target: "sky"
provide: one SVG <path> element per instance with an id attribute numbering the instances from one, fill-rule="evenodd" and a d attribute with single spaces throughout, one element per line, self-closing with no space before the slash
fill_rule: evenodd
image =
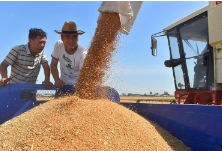
<path id="1" fill-rule="evenodd" d="M 129 35 L 122 35 L 119 42 L 119 47 L 116 54 L 113 58 L 114 63 L 110 72 L 112 75 L 110 79 L 108 79 L 107 85 L 112 87 L 117 90 L 119 94 L 126 93 L 149 94 L 149 92 L 162 94 L 166 91 L 173 95 L 175 90 L 172 68 L 166 68 L 163 61 L 170 59 L 167 38 L 165 37 L 158 38 L 157 53 L 155 57 L 151 55 L 151 35 L 161 31 L 166 27 L 182 18 L 203 7 L 210 3 L 207 1 L 145 1 L 142 6 Z M 14 45 L 24 44 L 28 43 L 28 34 L 30 28 L 42 28 L 47 34 L 47 42 L 44 50 L 50 65 L 51 62 L 51 55 L 54 45 L 58 39 L 60 41 L 60 35 L 55 33 L 54 30 L 61 30 L 65 21 L 75 21 L 79 30 L 85 31 L 85 34 L 79 36 L 79 44 L 88 50 L 96 28 L 99 14 L 98 10 L 102 2 L 100 1 L 67 1 L 63 2 L 59 1 L 25 1 L 21 2 L 17 1 L 10 2 L 0 1 L 0 36 L 1 34 L 0 41 L 1 46 L 0 51 L 0 61 L 1 63 Z M 41 68 L 38 79 L 38 83 L 44 82 L 44 73 L 42 68 Z M 50 80 L 54 83 L 52 75 Z M 10 68 L 8 68 L 8 74 L 10 74 Z"/>

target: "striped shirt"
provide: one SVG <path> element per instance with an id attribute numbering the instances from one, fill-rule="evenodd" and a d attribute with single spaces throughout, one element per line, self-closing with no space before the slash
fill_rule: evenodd
<path id="1" fill-rule="evenodd" d="M 40 53 L 39 53 L 34 56 L 31 53 L 29 49 L 28 44 L 24 45 L 25 44 L 21 45 L 18 45 L 12 48 L 4 60 L 8 65 L 11 65 L 11 78 L 10 83 L 33 83 L 33 84 L 37 83 L 37 78 L 40 70 L 41 64 L 47 63 L 48 62 L 44 52 L 44 50 Z"/>

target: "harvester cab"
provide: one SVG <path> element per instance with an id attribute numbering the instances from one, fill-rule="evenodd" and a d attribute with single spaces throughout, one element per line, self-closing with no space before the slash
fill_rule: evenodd
<path id="1" fill-rule="evenodd" d="M 221 105 L 221 92 L 220 83 L 215 81 L 215 73 L 221 70 L 215 67 L 217 59 L 215 57 L 215 52 L 218 53 L 219 49 L 217 51 L 215 46 L 209 42 L 217 35 L 213 35 L 216 33 L 210 32 L 213 30 L 221 33 L 222 22 L 218 24 L 219 20 L 214 20 L 212 16 L 218 14 L 218 13 L 222 14 L 222 5 L 216 5 L 215 2 L 209 3 L 211 4 L 193 13 L 163 29 L 163 31 L 158 33 L 151 36 L 152 50 L 152 55 L 155 56 L 157 55 L 157 40 L 154 38 L 161 36 L 166 36 L 168 40 L 170 56 L 170 60 L 166 60 L 164 64 L 167 67 L 172 67 L 173 74 L 174 78 L 175 88 L 175 97 L 180 100 L 182 98 L 186 99 L 185 104 L 210 104 L 214 103 L 217 105 Z M 217 38 L 213 40 L 217 42 L 218 47 L 221 46 L 221 37 L 217 36 Z"/>

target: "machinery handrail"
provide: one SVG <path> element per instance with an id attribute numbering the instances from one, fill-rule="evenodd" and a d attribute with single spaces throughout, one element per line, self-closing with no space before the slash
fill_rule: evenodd
<path id="1" fill-rule="evenodd" d="M 194 104 L 197 104 L 198 102 L 197 97 L 202 94 L 207 93 L 215 94 L 215 91 L 205 91 L 201 92 L 195 95 L 194 100 Z"/>
<path id="2" fill-rule="evenodd" d="M 179 94 L 178 104 L 180 104 L 180 101 L 181 97 L 182 97 L 189 94 L 188 91 L 187 93 L 180 95 Z"/>
<path id="3" fill-rule="evenodd" d="M 20 93 L 24 90 L 57 90 L 69 90 L 73 91 L 75 90 L 75 86 L 73 85 L 64 85 L 62 89 L 58 88 L 54 85 L 49 89 L 45 89 L 45 86 L 41 84 L 9 84 L 4 87 L 0 87 L 0 96 L 5 95 L 5 97 L 1 97 L 0 100 L 0 101 L 9 100 L 13 98 L 13 99 L 25 101 L 20 97 Z M 118 93 L 115 89 L 108 86 L 103 86 L 105 87 L 101 87 L 106 89 L 105 94 L 106 92 L 105 96 L 107 96 L 107 98 L 115 102 L 120 102 L 120 98 Z M 46 99 L 45 101 L 47 101 Z M 11 95 L 12 94 L 14 95 Z"/>

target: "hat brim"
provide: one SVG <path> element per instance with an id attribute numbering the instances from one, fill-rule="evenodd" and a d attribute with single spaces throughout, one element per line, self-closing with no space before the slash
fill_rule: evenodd
<path id="1" fill-rule="evenodd" d="M 68 34 L 81 35 L 85 33 L 85 32 L 80 30 L 76 31 L 56 31 L 55 29 L 55 32 L 61 35 Z"/>

